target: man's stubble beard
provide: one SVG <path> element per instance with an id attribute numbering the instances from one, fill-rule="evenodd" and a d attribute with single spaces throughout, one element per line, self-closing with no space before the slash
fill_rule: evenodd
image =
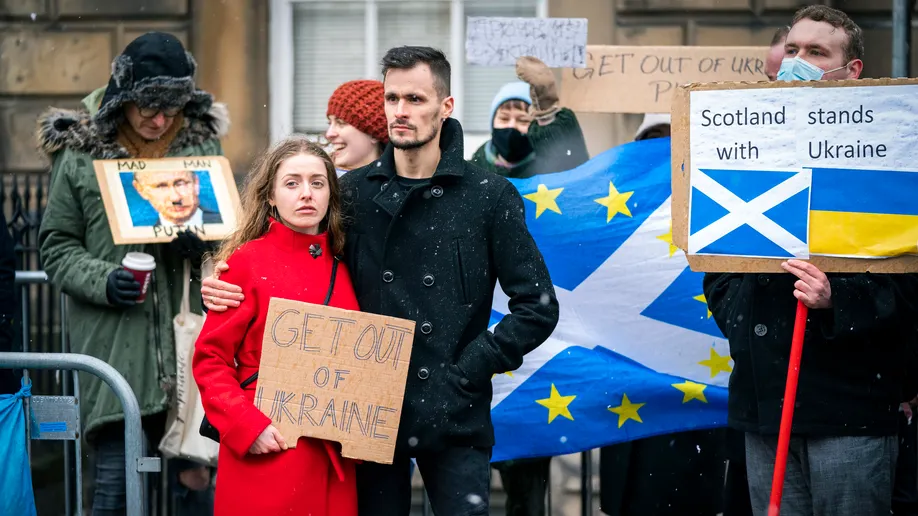
<path id="1" fill-rule="evenodd" d="M 428 144 L 438 136 L 440 124 L 435 124 L 431 133 L 428 137 L 415 140 L 405 141 L 398 141 L 390 137 L 390 142 L 394 148 L 401 150 L 411 150 L 418 149 Z"/>

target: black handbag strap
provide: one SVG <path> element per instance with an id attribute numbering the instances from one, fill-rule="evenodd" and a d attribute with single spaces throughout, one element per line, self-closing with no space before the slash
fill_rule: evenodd
<path id="1" fill-rule="evenodd" d="M 330 302 L 332 297 L 335 283 L 339 260 L 336 256 L 333 260 L 330 283 L 325 300 L 323 304 L 327 306 Z M 239 384 L 243 389 L 255 381 L 258 376 L 258 372 L 256 372 Z"/>

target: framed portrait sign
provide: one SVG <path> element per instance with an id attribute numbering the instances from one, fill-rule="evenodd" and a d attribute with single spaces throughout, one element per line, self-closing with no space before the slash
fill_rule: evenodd
<path id="1" fill-rule="evenodd" d="M 228 161 L 222 156 L 194 156 L 148 159 L 94 160 L 94 166 L 107 216 L 115 244 L 150 243 L 170 242 L 178 232 L 187 229 L 195 233 L 203 240 L 221 240 L 235 230 L 240 203 L 237 187 Z"/>

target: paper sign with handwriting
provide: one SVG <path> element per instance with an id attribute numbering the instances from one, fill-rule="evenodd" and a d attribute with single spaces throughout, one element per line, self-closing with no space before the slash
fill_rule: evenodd
<path id="1" fill-rule="evenodd" d="M 581 68 L 585 67 L 585 53 L 587 34 L 587 20 L 583 18 L 519 18 L 497 17 L 468 17 L 467 24 L 466 55 L 469 63 L 484 66 L 514 66 L 518 57 L 531 56 L 538 58 L 550 67 L 557 68 L 564 67 Z"/>
<path id="2" fill-rule="evenodd" d="M 562 75 L 561 96 L 562 105 L 576 111 L 616 113 L 669 113 L 672 95 L 678 85 L 689 83 L 704 83 L 730 81 L 765 81 L 764 62 L 768 47 L 614 46 L 587 46 L 586 68 L 577 70 L 565 70 Z"/>
<path id="3" fill-rule="evenodd" d="M 343 457 L 392 464 L 416 322 L 406 320 L 277 298 L 272 298 L 268 308 L 255 401 L 257 407 L 270 418 L 290 446 L 301 436 L 340 442 Z"/>

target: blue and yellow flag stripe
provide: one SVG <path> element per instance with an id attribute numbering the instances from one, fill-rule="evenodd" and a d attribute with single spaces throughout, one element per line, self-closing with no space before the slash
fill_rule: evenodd
<path id="1" fill-rule="evenodd" d="M 889 257 L 918 252 L 918 203 L 915 196 L 918 191 L 918 172 L 829 168 L 813 168 L 810 210 L 809 246 L 811 254 L 875 257 Z"/>

